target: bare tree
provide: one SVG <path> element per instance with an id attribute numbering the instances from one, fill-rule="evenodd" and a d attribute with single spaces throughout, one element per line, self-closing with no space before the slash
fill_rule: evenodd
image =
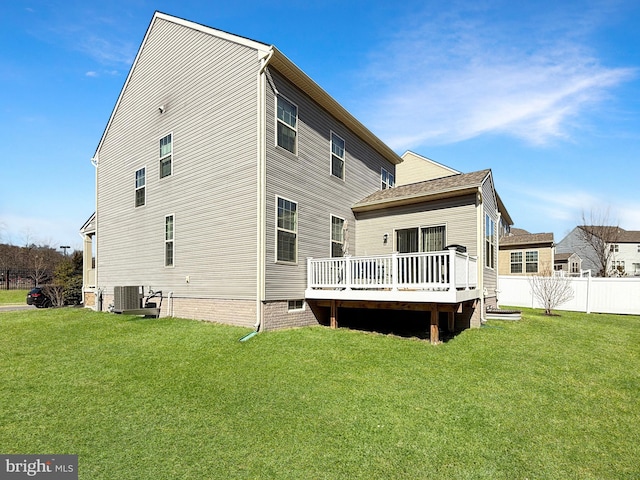
<path id="1" fill-rule="evenodd" d="M 574 296 L 574 291 L 569 277 L 556 275 L 552 275 L 551 270 L 546 270 L 539 275 L 528 277 L 530 287 L 534 296 L 543 306 L 545 310 L 545 315 L 552 315 L 552 310 L 572 299 Z"/>
<path id="2" fill-rule="evenodd" d="M 611 222 L 608 208 L 607 210 L 597 211 L 591 210 L 588 218 L 583 211 L 582 218 L 583 225 L 578 229 L 581 239 L 588 247 L 587 254 L 598 270 L 597 275 L 603 277 L 607 277 L 616 274 L 610 269 L 612 259 L 614 252 L 613 245 L 618 243 L 621 237 L 622 231 L 617 222 Z"/>

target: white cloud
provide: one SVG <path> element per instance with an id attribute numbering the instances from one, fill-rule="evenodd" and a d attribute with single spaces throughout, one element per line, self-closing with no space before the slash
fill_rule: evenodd
<path id="1" fill-rule="evenodd" d="M 443 144 L 461 141 L 489 133 L 506 134 L 520 138 L 531 144 L 544 144 L 554 139 L 570 137 L 572 129 L 578 125 L 579 115 L 605 97 L 610 89 L 635 76 L 635 70 L 628 68 L 609 68 L 602 66 L 578 40 L 570 24 L 540 32 L 531 24 L 522 25 L 522 35 L 514 35 L 518 25 L 493 23 L 486 19 L 475 17 L 462 21 L 449 11 L 447 19 L 445 15 L 429 18 L 416 28 L 408 27 L 376 55 L 365 75 L 370 88 L 369 98 L 379 98 L 363 109 L 368 125 L 397 150 L 415 147 L 425 143 Z"/>
<path id="2" fill-rule="evenodd" d="M 93 71 L 89 71 L 85 73 L 85 76 L 90 77 L 97 77 L 99 76 L 97 72 Z"/>

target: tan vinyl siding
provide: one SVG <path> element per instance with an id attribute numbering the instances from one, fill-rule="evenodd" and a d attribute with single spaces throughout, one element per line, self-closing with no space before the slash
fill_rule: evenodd
<path id="1" fill-rule="evenodd" d="M 540 274 L 553 272 L 553 248 L 548 246 L 530 245 L 532 246 L 510 246 L 505 248 L 501 248 L 499 252 L 499 275 L 514 275 L 521 276 L 532 275 L 526 272 L 526 252 L 534 251 L 538 252 L 538 272 L 532 274 Z M 521 252 L 522 256 L 522 273 L 511 273 L 511 252 Z"/>
<path id="2" fill-rule="evenodd" d="M 402 156 L 403 161 L 396 166 L 396 186 L 404 185 L 453 175 L 457 173 L 446 167 L 414 153 L 409 151 Z"/>
<path id="3" fill-rule="evenodd" d="M 356 255 L 372 255 L 393 253 L 395 240 L 395 230 L 399 229 L 442 225 L 446 225 L 446 244 L 458 244 L 466 246 L 469 254 L 473 256 L 477 255 L 476 216 L 475 209 L 475 194 L 467 196 L 411 205 L 359 213 L 358 217 L 357 246 Z M 386 245 L 383 237 L 386 232 L 389 236 Z"/>
<path id="4" fill-rule="evenodd" d="M 494 254 L 496 268 L 489 268 L 485 266 L 485 260 L 483 255 L 482 267 L 483 269 L 483 286 L 487 291 L 489 297 L 496 296 L 498 263 L 499 262 L 498 251 L 498 236 L 497 232 L 498 228 L 497 203 L 492 177 L 489 175 L 482 185 L 483 212 L 481 238 L 484 250 L 484 236 L 485 214 L 489 215 L 495 223 L 494 236 Z"/>
<path id="5" fill-rule="evenodd" d="M 380 188 L 380 176 L 381 166 L 394 173 L 394 166 L 362 141 L 342 124 L 288 82 L 275 69 L 270 68 L 269 73 L 273 83 L 267 86 L 266 99 L 266 145 L 267 149 L 266 182 L 266 300 L 279 300 L 303 298 L 306 285 L 306 257 L 329 257 L 331 253 L 331 214 L 345 219 L 348 225 L 350 252 L 355 251 L 355 220 L 350 206 Z M 276 195 L 298 203 L 298 265 L 289 265 L 275 263 L 275 205 Z M 298 154 L 294 155 L 280 147 L 276 147 L 275 134 L 275 95 L 273 84 L 278 92 L 298 106 Z M 345 140 L 345 170 L 344 181 L 330 174 L 330 135 L 332 131 Z"/>
<path id="6" fill-rule="evenodd" d="M 110 291 L 117 285 L 144 285 L 180 296 L 237 299 L 256 299 L 256 221 L 257 75 L 259 64 L 256 50 L 156 18 L 98 152 L 99 161 L 97 185 L 98 195 L 98 285 Z M 169 133 L 173 133 L 173 174 L 159 179 L 159 139 Z M 175 215 L 175 258 L 173 267 L 164 267 L 164 215 Z M 134 209 L 134 173 L 146 165 L 146 205 Z M 160 113 L 159 105 L 164 105 L 164 113 Z"/>

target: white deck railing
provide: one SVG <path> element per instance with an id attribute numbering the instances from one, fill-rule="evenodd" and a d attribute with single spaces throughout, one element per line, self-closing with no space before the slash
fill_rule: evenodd
<path id="1" fill-rule="evenodd" d="M 465 253 L 460 253 L 453 248 L 446 251 L 434 252 L 366 256 L 314 259 L 309 257 L 307 267 L 308 289 L 329 289 L 430 290 L 440 291 L 454 289 L 468 289 L 477 287 L 477 259 Z"/>

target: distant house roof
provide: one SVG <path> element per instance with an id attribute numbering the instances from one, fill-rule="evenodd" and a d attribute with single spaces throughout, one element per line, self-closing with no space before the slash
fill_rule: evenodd
<path id="1" fill-rule="evenodd" d="M 541 245 L 548 244 L 548 246 L 553 246 L 554 240 L 553 233 L 539 233 L 533 234 L 531 233 L 513 234 L 513 230 L 527 232 L 520 229 L 512 229 L 511 235 L 501 237 L 500 242 L 500 247 L 526 245 L 540 244 Z"/>
<path id="2" fill-rule="evenodd" d="M 490 168 L 466 174 L 458 174 L 430 180 L 400 186 L 375 192 L 354 205 L 352 208 L 353 212 L 372 210 L 391 206 L 411 204 L 421 201 L 432 200 L 440 198 L 447 198 L 476 192 L 491 173 Z"/>
<path id="3" fill-rule="evenodd" d="M 611 226 L 595 226 L 583 225 L 578 227 L 598 237 L 607 239 L 608 238 L 616 238 L 615 243 L 640 243 L 640 231 L 631 231 L 623 229 L 619 227 Z"/>
<path id="4" fill-rule="evenodd" d="M 554 261 L 557 263 L 569 262 L 568 261 L 571 256 L 577 255 L 574 253 L 556 253 L 554 256 Z"/>

